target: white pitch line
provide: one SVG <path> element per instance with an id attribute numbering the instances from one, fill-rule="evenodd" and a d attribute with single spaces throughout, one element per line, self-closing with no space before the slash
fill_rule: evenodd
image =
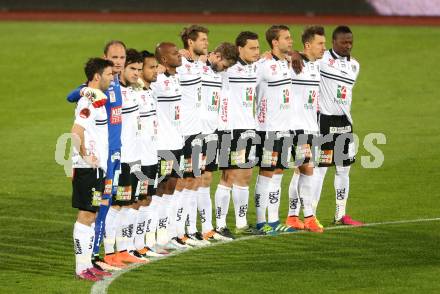
<path id="1" fill-rule="evenodd" d="M 143 265 L 144 264 L 137 264 L 116 272 L 114 272 L 112 276 L 100 281 L 94 283 L 91 290 L 91 294 L 106 294 L 108 288 L 112 282 L 122 275 L 130 271 Z M 385 225 L 416 223 L 425 222 L 440 221 L 440 218 L 429 218 L 427 219 L 420 219 L 408 220 L 392 221 L 371 223 L 365 224 L 362 226 L 340 226 L 326 227 L 325 230 L 336 230 L 358 228 Z M 191 252 L 195 250 L 199 250 L 204 248 L 216 246 L 229 243 L 253 239 L 261 237 L 268 237 L 266 236 L 260 236 L 256 235 L 254 236 L 249 236 L 236 239 L 226 242 L 218 242 L 207 246 L 197 247 L 191 249 L 176 251 L 170 254 L 160 258 L 152 258 L 148 264 L 188 252 Z M 297 233 L 305 232 L 301 231 Z"/>

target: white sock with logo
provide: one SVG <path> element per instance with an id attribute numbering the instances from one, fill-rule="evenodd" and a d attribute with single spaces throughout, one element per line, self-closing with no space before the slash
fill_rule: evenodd
<path id="1" fill-rule="evenodd" d="M 326 173 L 328 168 L 326 167 L 315 167 L 313 173 L 312 195 L 313 199 L 312 201 L 313 208 L 313 212 L 316 217 L 317 214 L 317 209 L 320 199 L 322 191 L 324 181 Z"/>
<path id="2" fill-rule="evenodd" d="M 187 191 L 185 188 L 183 191 L 179 191 L 175 190 L 174 197 L 175 197 L 175 201 L 177 206 L 175 218 L 176 218 L 176 232 L 178 237 L 180 238 L 184 237 L 185 233 L 185 221 L 187 212 L 186 209 L 187 204 L 186 206 L 185 200 Z"/>
<path id="3" fill-rule="evenodd" d="M 300 177 L 299 173 L 295 172 L 294 172 L 289 185 L 289 205 L 288 216 L 299 216 L 301 205 L 301 204 L 298 192 L 298 182 Z"/>
<path id="4" fill-rule="evenodd" d="M 229 208 L 229 204 L 231 195 L 231 188 L 219 184 L 216 191 L 215 196 L 216 218 L 216 228 L 218 229 L 227 227 L 226 220 L 227 215 Z"/>
<path id="5" fill-rule="evenodd" d="M 256 211 L 257 225 L 259 224 L 266 223 L 266 211 L 268 207 L 269 197 L 269 193 L 272 187 L 272 178 L 260 175 L 257 178 L 255 190 L 255 201 Z"/>
<path id="6" fill-rule="evenodd" d="M 106 254 L 114 253 L 114 248 L 116 240 L 116 231 L 119 224 L 119 211 L 112 207 L 110 207 L 106 217 L 105 224 L 104 248 Z"/>
<path id="7" fill-rule="evenodd" d="M 157 244 L 162 245 L 163 245 L 167 244 L 169 240 L 168 233 L 168 204 L 166 199 L 162 196 L 157 198 L 158 202 L 158 216 L 157 237 Z"/>
<path id="8" fill-rule="evenodd" d="M 135 230 L 134 235 L 135 235 L 134 240 L 134 245 L 136 250 L 140 250 L 144 248 L 145 246 L 146 223 L 148 216 L 149 213 L 150 215 L 150 206 L 140 206 L 138 210 L 138 211 Z"/>
<path id="9" fill-rule="evenodd" d="M 187 230 L 188 234 L 193 234 L 197 232 L 197 226 L 196 228 L 197 220 L 197 199 L 198 195 L 197 191 L 191 190 L 189 190 L 189 196 L 190 194 L 189 200 L 188 215 L 188 219 Z"/>
<path id="10" fill-rule="evenodd" d="M 233 184 L 232 191 L 232 197 L 234 205 L 235 214 L 236 222 L 236 228 L 242 228 L 247 226 L 247 215 L 249 195 L 249 187 L 245 187 L 234 185 Z"/>
<path id="11" fill-rule="evenodd" d="M 279 210 L 281 198 L 281 185 L 283 174 L 274 174 L 272 178 L 272 183 L 271 187 L 272 187 L 269 193 L 268 210 L 268 223 L 273 223 L 279 221 Z"/>
<path id="12" fill-rule="evenodd" d="M 146 227 L 145 232 L 146 230 L 145 239 L 145 243 L 147 247 L 152 248 L 156 245 L 156 231 L 158 223 L 158 214 L 160 198 L 159 196 L 152 196 L 152 198 L 151 202 L 149 206 L 149 212 L 146 219 Z"/>
<path id="13" fill-rule="evenodd" d="M 303 211 L 304 217 L 309 217 L 315 215 L 313 214 L 312 195 L 312 181 L 313 177 L 301 173 L 299 177 L 298 186 L 299 197 L 300 197 L 303 207 Z"/>
<path id="14" fill-rule="evenodd" d="M 177 235 L 176 227 L 177 203 L 175 197 L 172 195 L 167 194 L 163 194 L 163 200 L 165 203 L 167 211 L 167 213 L 168 227 L 167 225 L 168 238 L 171 239 L 178 236 Z"/>
<path id="15" fill-rule="evenodd" d="M 336 205 L 335 220 L 340 220 L 346 213 L 346 205 L 349 193 L 349 176 L 350 166 L 346 167 L 336 166 L 336 171 L 334 180 L 334 184 L 336 200 Z"/>
<path id="16" fill-rule="evenodd" d="M 130 220 L 129 215 L 129 208 L 125 207 L 122 207 L 120 211 L 120 216 L 119 225 L 117 229 L 116 242 L 116 248 L 118 252 L 122 251 L 127 250 L 128 241 L 127 243 L 129 224 Z"/>
<path id="17" fill-rule="evenodd" d="M 73 234 L 74 249 L 75 255 L 76 270 L 76 274 L 80 274 L 83 271 L 91 267 L 92 267 L 91 260 L 93 248 L 94 231 L 91 226 L 84 225 L 76 221 L 74 225 Z"/>
<path id="18" fill-rule="evenodd" d="M 213 230 L 212 219 L 212 205 L 210 195 L 210 188 L 208 187 L 199 187 L 198 191 L 197 192 L 197 207 L 199 212 L 201 225 L 202 225 L 202 233 L 207 233 Z"/>

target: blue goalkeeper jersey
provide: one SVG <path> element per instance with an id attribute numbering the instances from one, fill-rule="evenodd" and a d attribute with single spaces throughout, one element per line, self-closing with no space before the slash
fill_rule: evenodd
<path id="1" fill-rule="evenodd" d="M 108 131 L 109 149 L 110 151 L 119 150 L 121 146 L 122 112 L 122 99 L 120 85 L 118 76 L 116 75 L 110 85 L 109 89 L 104 92 L 108 98 L 105 105 L 107 113 L 108 119 Z M 87 84 L 83 84 L 69 94 L 67 98 L 68 102 L 77 102 L 81 98 L 80 91 Z"/>

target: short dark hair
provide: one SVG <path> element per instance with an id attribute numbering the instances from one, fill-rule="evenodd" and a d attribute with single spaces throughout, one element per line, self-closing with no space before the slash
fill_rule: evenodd
<path id="1" fill-rule="evenodd" d="M 135 63 L 143 63 L 143 59 L 142 56 L 137 50 L 133 49 L 127 49 L 126 53 L 126 57 L 125 66 Z"/>
<path id="2" fill-rule="evenodd" d="M 223 42 L 216 47 L 214 51 L 216 53 L 220 53 L 220 54 L 222 58 L 231 62 L 231 64 L 235 64 L 237 62 L 238 58 L 238 53 L 237 48 L 236 46 L 232 44 L 227 42 Z"/>
<path id="3" fill-rule="evenodd" d="M 147 50 L 142 50 L 140 53 L 143 59 L 150 58 L 155 58 L 155 55 Z"/>
<path id="4" fill-rule="evenodd" d="M 277 40 L 279 39 L 280 31 L 290 31 L 289 27 L 288 27 L 285 25 L 273 25 L 265 32 L 266 39 L 271 49 L 273 46 L 272 42 L 273 40 Z"/>
<path id="5" fill-rule="evenodd" d="M 352 34 L 352 32 L 348 26 L 342 25 L 335 28 L 332 35 L 332 39 L 335 40 L 337 36 L 337 35 L 341 34 L 345 34 L 349 33 Z"/>
<path id="6" fill-rule="evenodd" d="M 301 37 L 303 45 L 304 44 L 307 42 L 311 42 L 314 39 L 315 35 L 324 36 L 325 36 L 325 32 L 324 27 L 316 25 L 312 26 L 309 26 L 305 28 L 303 32 Z"/>
<path id="7" fill-rule="evenodd" d="M 247 44 L 247 40 L 258 40 L 258 34 L 248 31 L 244 31 L 240 33 L 239 34 L 235 41 L 235 45 L 238 47 L 243 47 Z"/>
<path id="8" fill-rule="evenodd" d="M 86 77 L 89 82 L 93 80 L 95 74 L 97 73 L 102 76 L 104 70 L 108 67 L 113 67 L 113 64 L 114 65 L 112 61 L 101 58 L 90 58 L 85 65 L 84 70 Z"/>
<path id="9" fill-rule="evenodd" d="M 189 48 L 189 40 L 196 41 L 199 33 L 204 33 L 208 34 L 209 32 L 210 31 L 206 28 L 202 26 L 196 25 L 191 25 L 191 26 L 187 28 L 185 27 L 180 34 L 180 36 L 182 40 L 184 48 L 187 49 Z"/>
<path id="10" fill-rule="evenodd" d="M 109 42 L 105 44 L 104 49 L 104 55 L 107 55 L 109 48 L 114 45 L 120 45 L 125 49 L 126 49 L 126 45 L 122 41 L 118 40 L 113 40 L 109 41 Z"/>

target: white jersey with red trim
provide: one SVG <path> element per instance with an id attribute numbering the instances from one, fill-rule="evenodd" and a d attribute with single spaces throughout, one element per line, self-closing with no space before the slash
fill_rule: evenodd
<path id="1" fill-rule="evenodd" d="M 222 78 L 221 74 L 214 71 L 208 62 L 208 64 L 202 67 L 201 75 L 202 81 L 202 109 L 201 113 L 202 131 L 203 134 L 211 134 L 218 129 L 219 125 L 219 109 L 221 97 L 222 85 Z"/>
<path id="2" fill-rule="evenodd" d="M 134 91 L 131 87 L 127 87 L 121 83 L 120 87 L 121 91 L 122 101 L 122 118 L 121 141 L 121 162 L 125 163 L 129 163 L 139 161 L 140 159 L 138 140 L 139 130 L 139 92 Z"/>
<path id="3" fill-rule="evenodd" d="M 338 55 L 331 49 L 330 49 L 325 52 L 320 64 L 321 81 L 320 86 L 319 111 L 326 115 L 346 115 L 349 121 L 352 122 L 351 111 L 352 95 L 352 91 L 359 73 L 360 67 L 359 63 L 353 57 L 342 57 Z"/>
<path id="4" fill-rule="evenodd" d="M 287 61 L 278 59 L 277 57 L 273 55 L 273 59 L 269 60 L 265 59 L 261 59 L 258 65 L 257 105 L 255 117 L 257 125 L 257 130 L 262 131 L 285 131 L 290 130 L 290 124 L 292 117 L 292 108 L 293 110 L 291 75 L 289 66 Z"/>
<path id="5" fill-rule="evenodd" d="M 225 74 L 223 76 L 223 84 L 224 90 L 221 97 L 220 128 L 224 130 L 243 129 L 255 129 L 256 127 L 254 116 L 254 102 L 256 97 L 257 73 L 257 63 L 247 64 L 242 60 L 240 58 L 237 63 L 226 70 Z"/>
<path id="6" fill-rule="evenodd" d="M 105 171 L 107 170 L 108 148 L 108 135 L 107 114 L 106 109 L 104 106 L 97 108 L 93 106 L 88 98 L 83 97 L 78 101 L 75 113 L 75 118 L 74 123 L 84 128 L 84 143 L 87 155 L 93 155 L 97 157 L 99 162 L 99 167 Z M 72 168 L 93 168 L 84 161 L 76 147 L 73 145 L 72 162 Z"/>
<path id="7" fill-rule="evenodd" d="M 157 164 L 158 160 L 157 145 L 157 131 L 158 125 L 156 111 L 156 102 L 153 96 L 152 89 L 144 89 L 140 92 L 139 107 L 140 123 L 139 144 L 140 148 L 139 149 L 140 153 L 141 165 L 145 166 Z"/>
<path id="8" fill-rule="evenodd" d="M 167 73 L 158 75 L 157 81 L 151 84 L 152 92 L 157 104 L 157 111 L 156 109 L 158 123 L 157 134 L 157 150 L 180 150 L 183 146 L 183 137 L 180 129 L 181 125 L 181 107 L 182 93 L 178 75 L 171 75 Z"/>
<path id="9" fill-rule="evenodd" d="M 320 61 L 310 61 L 304 57 L 302 73 L 297 74 L 291 69 L 292 77 L 292 83 L 294 107 L 292 125 L 292 130 L 303 130 L 310 133 L 319 134 L 319 127 L 317 121 L 317 105 L 319 97 L 320 75 Z"/>
<path id="10" fill-rule="evenodd" d="M 201 132 L 201 121 L 200 117 L 202 101 L 201 89 L 202 85 L 200 71 L 204 63 L 200 61 L 192 61 L 182 57 L 182 65 L 176 69 L 179 76 L 179 79 L 182 91 L 181 112 L 181 129 L 182 135 L 187 136 L 197 134 Z"/>

